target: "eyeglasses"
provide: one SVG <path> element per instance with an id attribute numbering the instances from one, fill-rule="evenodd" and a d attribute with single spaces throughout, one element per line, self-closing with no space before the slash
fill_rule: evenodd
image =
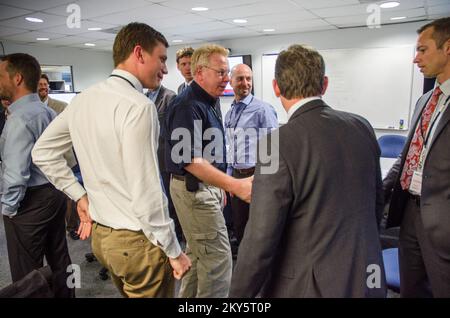
<path id="1" fill-rule="evenodd" d="M 219 77 L 223 78 L 227 76 L 230 76 L 230 71 L 228 70 L 218 70 L 209 66 L 205 65 L 202 66 L 212 70 L 216 72 Z"/>

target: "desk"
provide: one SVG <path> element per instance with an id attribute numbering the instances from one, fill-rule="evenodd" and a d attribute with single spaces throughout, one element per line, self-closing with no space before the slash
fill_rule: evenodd
<path id="1" fill-rule="evenodd" d="M 382 177 L 382 179 L 384 179 L 393 165 L 397 159 L 398 158 L 380 158 L 380 162 Z"/>

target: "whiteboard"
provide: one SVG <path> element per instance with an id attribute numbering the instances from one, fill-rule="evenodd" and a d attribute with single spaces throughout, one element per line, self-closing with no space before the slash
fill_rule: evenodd
<path id="1" fill-rule="evenodd" d="M 411 99 L 418 94 L 412 94 L 414 76 L 416 77 L 413 64 L 414 48 L 409 46 L 407 47 L 355 49 L 336 49 L 319 51 L 325 60 L 326 74 L 329 78 L 329 86 L 323 98 L 326 103 L 335 109 L 359 114 L 368 120 L 374 128 L 383 129 L 399 129 L 400 120 L 404 121 L 404 130 L 408 129 L 411 104 L 416 102 Z M 273 92 L 272 83 L 277 55 L 271 54 L 262 56 L 262 99 L 275 107 L 280 123 L 287 123 L 287 115 L 279 100 Z M 415 80 L 420 81 L 420 72 Z M 417 82 L 414 87 L 418 86 Z"/>

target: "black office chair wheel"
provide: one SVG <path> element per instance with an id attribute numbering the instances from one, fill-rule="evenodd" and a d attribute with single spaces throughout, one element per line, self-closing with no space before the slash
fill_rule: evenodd
<path id="1" fill-rule="evenodd" d="M 86 261 L 90 263 L 95 261 L 97 260 L 94 254 L 92 253 L 86 253 L 85 255 Z"/>
<path id="2" fill-rule="evenodd" d="M 99 276 L 101 280 L 106 280 L 108 279 L 108 275 L 107 274 L 108 270 L 107 269 L 103 267 L 99 272 Z"/>

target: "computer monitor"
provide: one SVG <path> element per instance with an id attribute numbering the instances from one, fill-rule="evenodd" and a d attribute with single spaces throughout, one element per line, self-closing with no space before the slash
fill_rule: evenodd
<path id="1" fill-rule="evenodd" d="M 49 84 L 50 92 L 65 92 L 65 81 L 50 81 Z"/>

